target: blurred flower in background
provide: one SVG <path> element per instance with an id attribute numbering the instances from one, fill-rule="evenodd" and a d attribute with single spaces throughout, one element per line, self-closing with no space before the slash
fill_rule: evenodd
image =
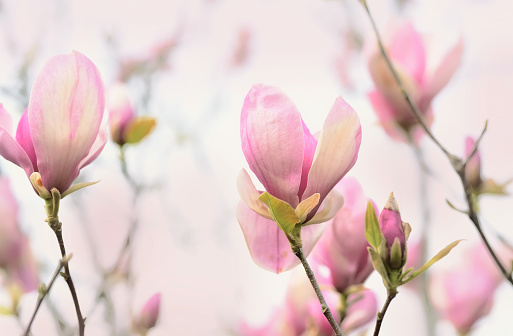
<path id="1" fill-rule="evenodd" d="M 413 101 L 419 108 L 428 125 L 432 124 L 434 118 L 430 103 L 436 95 L 448 82 L 460 64 L 463 51 L 463 41 L 459 40 L 448 52 L 432 73 L 428 72 L 427 61 L 427 47 L 422 37 L 410 22 L 397 27 L 389 39 L 384 43 L 390 58 L 405 88 Z M 376 87 L 368 96 L 381 124 L 388 135 L 394 139 L 408 142 L 413 141 L 417 142 L 423 134 L 393 75 L 377 46 L 369 59 L 368 68 Z"/>

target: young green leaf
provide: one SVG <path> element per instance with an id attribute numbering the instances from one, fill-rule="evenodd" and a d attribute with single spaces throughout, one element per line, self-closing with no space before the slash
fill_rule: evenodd
<path id="1" fill-rule="evenodd" d="M 129 124 L 124 132 L 124 135 L 126 143 L 133 144 L 139 143 L 142 140 L 152 132 L 156 125 L 156 119 L 151 117 L 138 117 L 133 121 Z"/>
<path id="2" fill-rule="evenodd" d="M 381 276 L 384 284 L 387 289 L 391 287 L 391 283 L 389 277 L 388 278 L 388 273 L 381 257 L 373 248 L 369 247 L 367 247 L 371 260 L 372 263 L 374 268 Z"/>
<path id="3" fill-rule="evenodd" d="M 295 225 L 299 223 L 299 219 L 294 210 L 288 203 L 277 198 L 273 196 L 267 192 L 265 192 L 260 195 L 259 200 L 265 204 L 268 208 L 270 214 L 273 219 L 278 225 L 281 230 L 287 235 L 294 229 Z"/>
<path id="4" fill-rule="evenodd" d="M 379 226 L 379 222 L 375 212 L 375 210 L 371 202 L 369 200 L 366 212 L 365 221 L 365 232 L 366 238 L 370 245 L 377 249 L 381 242 L 382 238 L 382 234 Z"/>
<path id="5" fill-rule="evenodd" d="M 404 280 L 401 284 L 407 283 L 425 271 L 435 263 L 446 256 L 455 246 L 459 244 L 462 240 L 458 240 L 453 242 L 447 246 L 439 252 L 431 259 L 419 269 L 411 273 L 411 276 Z"/>

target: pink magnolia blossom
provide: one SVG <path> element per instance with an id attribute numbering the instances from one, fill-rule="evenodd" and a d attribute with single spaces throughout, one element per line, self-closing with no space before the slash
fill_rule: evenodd
<path id="1" fill-rule="evenodd" d="M 345 178 L 334 188 L 341 193 L 345 201 L 344 205 L 337 213 L 331 222 L 327 223 L 325 231 L 316 246 L 312 254 L 312 261 L 318 264 L 326 266 L 329 270 L 330 276 L 330 285 L 334 286 L 341 294 L 351 285 L 363 283 L 374 269 L 367 250 L 368 244 L 365 234 L 365 217 L 367 206 L 369 199 L 365 196 L 361 187 L 356 179 L 352 178 Z"/>
<path id="2" fill-rule="evenodd" d="M 461 40 L 455 44 L 432 73 L 427 71 L 426 46 L 421 36 L 414 28 L 412 24 L 408 23 L 397 29 L 386 45 L 389 56 L 401 79 L 406 89 L 430 126 L 433 121 L 433 113 L 431 107 L 431 101 L 443 88 L 447 84 L 459 65 L 461 60 L 463 49 L 463 44 Z M 403 141 L 410 140 L 418 141 L 422 132 L 416 121 L 384 59 L 376 48 L 369 61 L 368 67 L 373 80 L 377 88 L 369 93 L 369 98 L 381 124 L 388 135 L 394 139 Z"/>
<path id="3" fill-rule="evenodd" d="M 31 92 L 29 104 L 18 125 L 15 137 L 10 134 L 10 129 L 0 127 L 0 155 L 24 169 L 28 177 L 34 172 L 40 173 L 42 185 L 48 190 L 55 188 L 63 193 L 68 190 L 82 168 L 92 162 L 100 153 L 106 143 L 106 133 L 99 132 L 104 110 L 104 90 L 98 71 L 92 62 L 82 54 L 75 51 L 70 54 L 54 56 L 44 67 L 42 71 L 37 77 Z M 1 106 L 0 114 L 8 113 Z"/>
<path id="4" fill-rule="evenodd" d="M 443 318 L 448 319 L 462 336 L 468 334 L 479 319 L 489 314 L 493 306 L 495 291 L 499 284 L 501 279 L 496 267 L 482 244 L 472 246 L 472 250 L 467 253 L 465 259 L 456 267 L 445 272 L 434 273 L 431 278 L 430 285 L 430 290 L 433 304 Z"/>
<path id="5" fill-rule="evenodd" d="M 359 119 L 355 111 L 339 96 L 335 102 L 326 120 L 318 140 L 311 134 L 294 104 L 286 95 L 277 88 L 260 84 L 252 87 L 245 99 L 241 115 L 241 139 L 243 152 L 250 167 L 267 192 L 296 208 L 299 202 L 316 193 L 320 194 L 320 202 L 308 215 L 304 223 L 312 224 L 323 222 L 332 218 L 342 204 L 341 196 L 329 192 L 351 168 L 355 164 L 361 140 L 361 129 Z M 290 250 L 289 243 L 283 232 L 271 220 L 268 210 L 258 199 L 260 193 L 255 187 L 246 171 L 242 170 L 237 179 L 237 184 L 242 200 L 237 209 L 237 217 L 245 236 L 251 254 L 256 263 L 263 268 L 275 272 L 288 270 L 299 262 Z M 319 235 L 320 228 L 312 227 L 302 231 L 303 244 L 306 254 L 310 251 Z"/>

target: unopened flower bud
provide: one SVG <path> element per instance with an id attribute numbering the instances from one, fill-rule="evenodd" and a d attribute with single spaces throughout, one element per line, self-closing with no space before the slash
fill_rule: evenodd
<path id="1" fill-rule="evenodd" d="M 465 175 L 468 182 L 473 189 L 478 190 L 482 184 L 481 171 L 481 161 L 480 154 L 477 149 L 474 155 L 470 159 L 467 164 L 465 170 Z M 468 158 L 472 152 L 476 144 L 473 138 L 469 136 L 466 138 L 465 145 L 465 157 Z"/>
<path id="2" fill-rule="evenodd" d="M 143 333 L 154 327 L 158 321 L 160 308 L 161 298 L 161 293 L 157 293 L 150 297 L 141 310 L 135 324 L 137 329 L 138 330 Z"/>
<path id="3" fill-rule="evenodd" d="M 395 269 L 397 270 L 404 266 L 405 259 L 405 240 L 406 242 L 405 232 L 401 218 L 398 205 L 392 192 L 383 210 L 380 215 L 380 228 L 386 243 L 387 255 L 387 262 L 391 269 Z"/>

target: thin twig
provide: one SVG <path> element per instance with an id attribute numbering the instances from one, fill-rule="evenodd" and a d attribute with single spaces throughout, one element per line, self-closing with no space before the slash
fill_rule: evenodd
<path id="1" fill-rule="evenodd" d="M 64 277 L 67 284 L 69 288 L 73 301 L 75 308 L 78 321 L 79 333 L 80 336 L 84 336 L 85 326 L 85 321 L 82 315 L 77 294 L 70 272 L 68 264 L 64 264 Z M 65 248 L 62 235 L 62 229 L 58 229 L 54 231 L 58 240 L 62 258 L 65 258 L 66 254 Z"/>
<path id="2" fill-rule="evenodd" d="M 49 292 L 52 287 L 62 268 L 66 266 L 72 255 L 68 255 L 70 256 L 64 257 L 60 260 L 57 268 L 56 269 L 52 278 L 44 290 L 41 291 L 33 313 L 28 325 L 27 326 L 23 335 L 24 336 L 28 336 L 33 322 L 44 299 Z"/>
<path id="3" fill-rule="evenodd" d="M 380 51 L 386 62 L 388 67 L 392 73 L 394 78 L 411 110 L 418 122 L 426 133 L 432 140 L 448 158 L 453 168 L 460 178 L 463 187 L 468 208 L 468 216 L 476 228 L 480 236 L 505 279 L 513 286 L 513 275 L 507 271 L 505 267 L 502 263 L 489 243 L 484 233 L 481 228 L 481 225 L 473 204 L 470 186 L 466 178 L 465 169 L 468 159 L 464 161 L 460 158 L 450 153 L 437 139 L 431 132 L 420 111 L 409 95 L 390 60 L 384 47 L 376 25 L 368 7 L 366 0 L 360 0 L 366 11 L 371 22 L 378 41 Z M 479 139 L 480 141 L 486 129 L 487 123 Z"/>
<path id="4" fill-rule="evenodd" d="M 391 302 L 395 297 L 397 295 L 397 291 L 395 290 L 389 290 L 388 293 L 386 301 L 382 309 L 377 315 L 377 319 L 374 331 L 373 336 L 378 336 L 381 328 L 382 322 L 386 313 L 387 310 Z"/>
<path id="5" fill-rule="evenodd" d="M 294 254 L 299 258 L 305 270 L 307 276 L 314 290 L 321 305 L 322 311 L 333 330 L 336 336 L 345 336 L 332 314 L 325 300 L 317 282 L 315 278 L 314 274 L 307 261 L 303 252 L 302 246 L 297 248 L 293 249 Z"/>

